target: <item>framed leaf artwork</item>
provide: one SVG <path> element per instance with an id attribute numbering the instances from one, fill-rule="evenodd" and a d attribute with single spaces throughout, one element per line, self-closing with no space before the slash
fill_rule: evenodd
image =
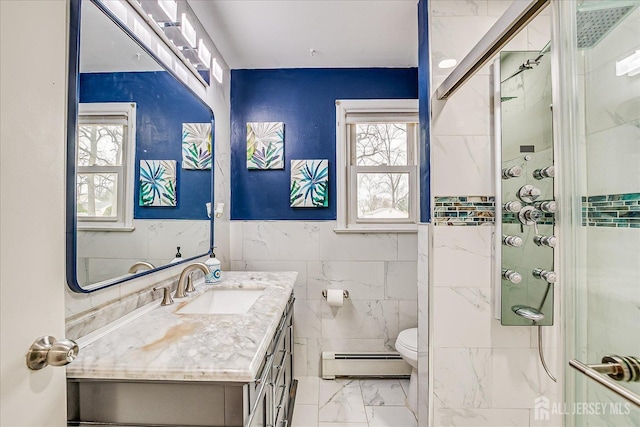
<path id="1" fill-rule="evenodd" d="M 247 125 L 247 169 L 284 169 L 284 122 L 249 122 Z"/>
<path id="2" fill-rule="evenodd" d="M 182 123 L 182 169 L 199 170 L 210 170 L 212 161 L 212 139 L 211 137 L 212 127 L 211 123 Z"/>
<path id="3" fill-rule="evenodd" d="M 315 208 L 328 207 L 328 160 L 323 159 L 321 160 L 291 160 L 291 167 L 290 207 L 303 207 Z"/>
<path id="4" fill-rule="evenodd" d="M 140 173 L 139 206 L 171 206 L 175 207 L 177 205 L 176 188 L 176 160 L 140 160 Z"/>

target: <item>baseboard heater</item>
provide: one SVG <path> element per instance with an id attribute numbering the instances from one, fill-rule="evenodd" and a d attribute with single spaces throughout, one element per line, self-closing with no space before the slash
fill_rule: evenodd
<path id="1" fill-rule="evenodd" d="M 334 379 L 337 377 L 367 377 L 390 378 L 400 378 L 409 377 L 411 372 L 411 367 L 397 352 L 328 352 L 322 352 L 322 379 Z"/>

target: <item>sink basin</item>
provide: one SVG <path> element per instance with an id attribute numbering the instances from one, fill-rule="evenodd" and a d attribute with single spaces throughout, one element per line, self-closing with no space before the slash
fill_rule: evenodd
<path id="1" fill-rule="evenodd" d="M 253 289 L 213 289 L 209 290 L 177 311 L 178 314 L 241 314 L 246 313 L 262 294 L 265 288 L 259 289 L 251 288 Z"/>

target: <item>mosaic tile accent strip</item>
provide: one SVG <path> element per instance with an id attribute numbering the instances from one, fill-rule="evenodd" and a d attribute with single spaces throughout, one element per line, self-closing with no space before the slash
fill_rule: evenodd
<path id="1" fill-rule="evenodd" d="M 439 226 L 469 226 L 494 225 L 495 203 L 495 198 L 492 196 L 447 196 L 445 197 L 435 197 L 434 216 L 434 225 Z"/>
<path id="2" fill-rule="evenodd" d="M 582 226 L 608 227 L 627 228 L 640 228 L 640 193 L 626 193 L 624 194 L 617 194 L 582 197 Z"/>

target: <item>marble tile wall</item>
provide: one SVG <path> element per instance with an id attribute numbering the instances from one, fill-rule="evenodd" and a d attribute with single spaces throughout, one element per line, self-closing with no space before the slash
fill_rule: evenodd
<path id="1" fill-rule="evenodd" d="M 296 299 L 294 316 L 295 332 L 295 376 L 319 376 L 321 351 L 395 351 L 394 344 L 399 331 L 417 325 L 417 234 L 335 234 L 336 221 L 231 221 L 230 268 L 234 270 L 291 270 L 299 273 L 295 288 Z M 347 289 L 351 294 L 342 307 L 329 307 L 320 292 L 325 289 Z"/>
<path id="2" fill-rule="evenodd" d="M 420 426 L 494 426 L 498 425 L 543 426 L 561 425 L 562 419 L 556 418 L 546 421 L 535 420 L 533 408 L 535 398 L 543 394 L 553 402 L 562 400 L 558 386 L 547 377 L 539 362 L 537 352 L 537 331 L 529 327 L 504 327 L 494 318 L 492 277 L 494 225 L 490 223 L 479 227 L 430 226 L 432 242 L 429 251 L 429 311 L 431 375 L 428 394 L 432 407 L 427 418 L 420 416 Z M 486 66 L 447 101 L 432 100 L 433 112 L 431 138 L 432 185 L 431 192 L 434 197 L 457 196 L 494 196 L 493 173 L 492 79 L 490 66 Z M 439 61 L 446 58 L 462 59 L 510 5 L 512 1 L 465 1 L 431 0 L 430 5 L 430 37 L 432 52 L 432 92 L 436 89 L 451 70 L 442 70 L 437 67 Z M 550 40 L 550 15 L 545 10 L 507 46 L 506 50 L 539 50 Z M 545 352 L 550 369 L 561 377 L 557 356 L 560 346 L 558 325 L 545 329 Z M 425 410 L 422 406 L 419 411 L 422 416 Z M 425 329 L 420 328 L 421 340 Z"/>

